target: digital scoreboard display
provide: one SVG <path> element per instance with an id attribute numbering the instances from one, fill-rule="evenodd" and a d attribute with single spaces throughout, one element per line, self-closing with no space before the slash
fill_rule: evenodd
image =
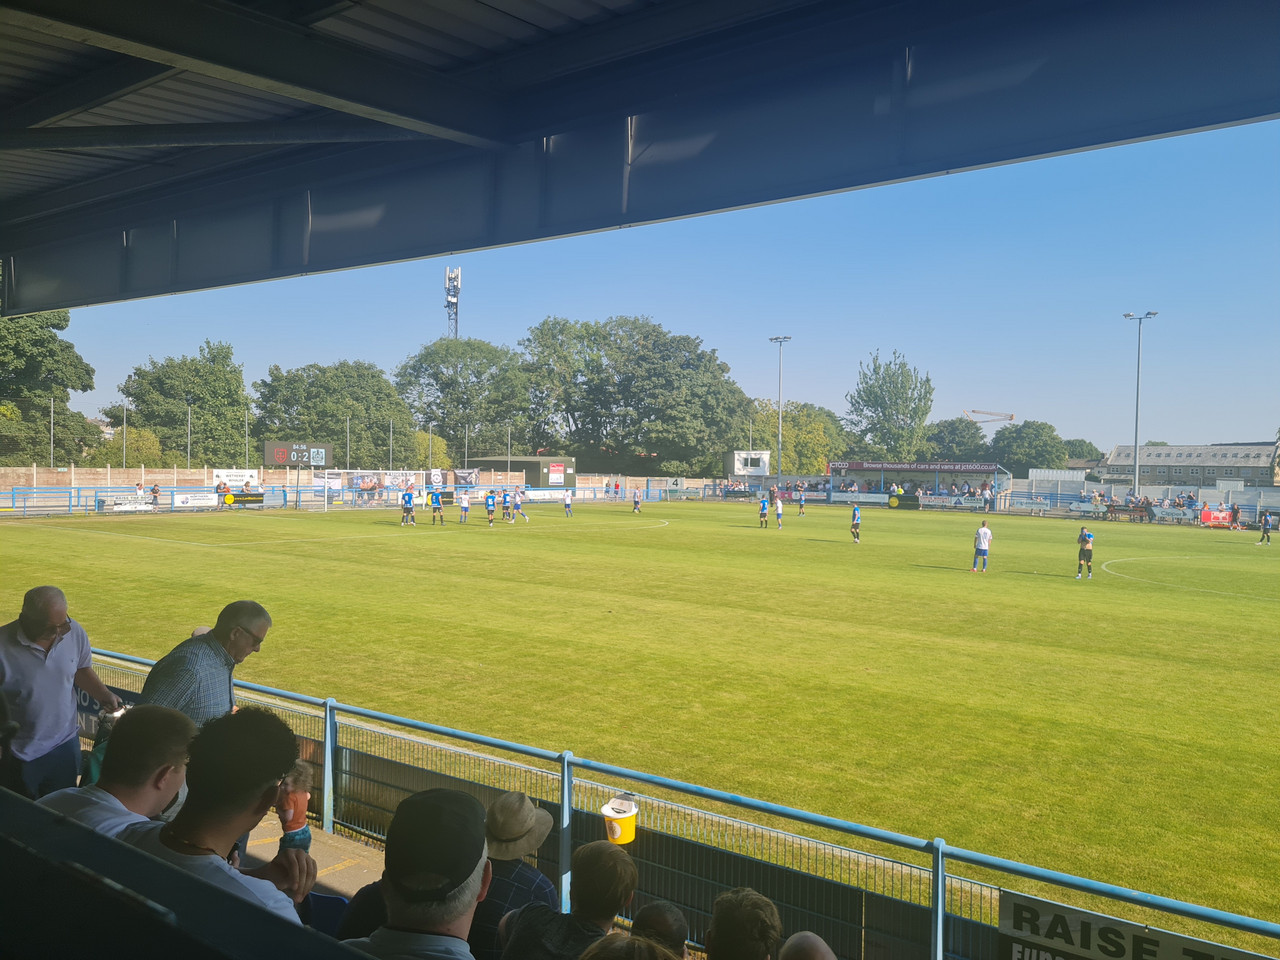
<path id="1" fill-rule="evenodd" d="M 328 444 L 302 443 L 288 443 L 276 441 L 266 441 L 264 445 L 264 464 L 267 468 L 280 466 L 301 467 L 328 467 L 332 465 L 333 456 L 332 445 Z"/>

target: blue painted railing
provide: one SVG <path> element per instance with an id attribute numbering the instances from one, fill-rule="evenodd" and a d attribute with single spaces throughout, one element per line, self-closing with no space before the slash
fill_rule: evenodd
<path id="1" fill-rule="evenodd" d="M 674 792 L 910 850 L 932 858 L 931 960 L 944 960 L 943 939 L 949 861 L 955 861 L 1250 933 L 1280 940 L 1280 924 L 1236 914 L 952 846 L 939 837 L 931 841 L 576 756 L 570 751 L 553 751 L 341 703 L 237 680 L 236 688 L 323 710 L 324 802 L 321 825 L 326 832 L 334 831 L 334 756 L 340 713 L 407 730 L 437 735 L 557 764 L 560 770 L 560 887 L 563 910 L 569 911 L 568 894 L 570 885 L 572 796 L 575 769 L 630 779 Z M 155 661 L 95 648 L 93 654 L 145 667 L 152 667 Z"/>

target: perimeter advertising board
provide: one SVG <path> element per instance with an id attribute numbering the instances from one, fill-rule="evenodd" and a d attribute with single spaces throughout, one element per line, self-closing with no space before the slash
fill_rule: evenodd
<path id="1" fill-rule="evenodd" d="M 998 960 L 1263 960 L 1261 955 L 1067 906 L 1002 889 L 1000 896 L 1000 907 Z"/>

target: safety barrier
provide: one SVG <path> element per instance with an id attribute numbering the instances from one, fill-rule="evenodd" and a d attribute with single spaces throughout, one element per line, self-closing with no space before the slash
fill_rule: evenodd
<path id="1" fill-rule="evenodd" d="M 237 681 L 241 703 L 258 703 L 281 714 L 300 737 L 302 755 L 323 770 L 311 802 L 323 828 L 380 840 L 399 801 L 415 791 L 444 784 L 467 790 L 486 802 L 507 790 L 522 790 L 552 812 L 556 826 L 538 853 L 539 868 L 558 882 L 564 909 L 568 909 L 569 865 L 574 844 L 605 836 L 599 809 L 620 791 L 638 797 L 640 833 L 631 849 L 643 881 L 633 909 L 656 897 L 677 903 L 689 918 L 693 942 L 702 942 L 715 894 L 735 886 L 753 886 L 775 899 L 787 930 L 810 929 L 824 937 L 842 958 L 908 958 L 912 960 L 998 960 L 997 913 L 1004 889 L 950 873 L 949 863 L 961 863 L 1278 940 L 1280 925 L 950 846 L 943 839 L 926 840 L 584 758 L 309 696 Z M 97 672 L 127 700 L 135 698 L 153 661 L 95 649 Z M 832 835 L 883 844 L 928 858 L 928 867 L 850 848 L 826 838 Z M 97 705 L 82 696 L 82 732 L 91 736 Z M 750 816 L 788 823 L 789 830 L 745 819 Z M 808 827 L 816 836 L 792 832 Z"/>

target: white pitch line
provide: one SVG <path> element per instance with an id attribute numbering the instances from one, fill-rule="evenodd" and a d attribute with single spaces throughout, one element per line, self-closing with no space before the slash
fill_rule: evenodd
<path id="1" fill-rule="evenodd" d="M 1173 560 L 1182 561 L 1215 559 L 1207 556 L 1185 556 L 1181 557 L 1147 557 L 1119 558 L 1107 561 L 1101 565 L 1103 570 L 1118 577 L 1151 584 L 1170 587 L 1182 591 L 1190 591 L 1255 600 L 1273 600 L 1277 598 L 1220 591 L 1186 585 L 1182 583 L 1172 583 L 1147 579 L 1124 574 L 1111 569 L 1111 564 L 1144 561 L 1164 561 Z"/>

